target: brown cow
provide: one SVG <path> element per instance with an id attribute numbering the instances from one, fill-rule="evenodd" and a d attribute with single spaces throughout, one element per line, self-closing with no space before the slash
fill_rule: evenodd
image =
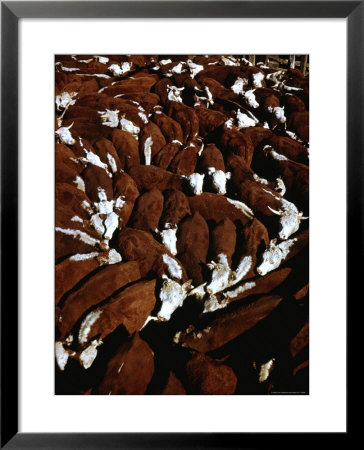
<path id="1" fill-rule="evenodd" d="M 115 174 L 120 172 L 123 168 L 120 161 L 118 154 L 113 144 L 110 140 L 104 138 L 94 143 L 96 144 L 93 146 L 95 147 L 97 154 L 102 162 L 108 165 L 109 173 Z"/>
<path id="2" fill-rule="evenodd" d="M 143 277 L 155 275 L 159 277 L 166 273 L 171 279 L 184 281 L 187 280 L 185 269 L 181 264 L 169 251 L 165 246 L 157 242 L 153 237 L 151 233 L 144 231 L 126 227 L 120 231 L 118 238 L 118 249 L 123 259 L 131 261 L 138 261 L 141 275 Z"/>
<path id="3" fill-rule="evenodd" d="M 164 198 L 161 192 L 158 189 L 154 188 L 141 195 L 138 199 L 135 206 L 131 223 L 131 225 L 135 228 L 146 231 L 155 232 L 158 228 L 159 221 L 162 214 L 163 208 Z"/>
<path id="4" fill-rule="evenodd" d="M 119 223 L 118 225 L 120 229 L 127 224 L 132 213 L 134 206 L 135 202 L 139 195 L 139 191 L 133 179 L 127 173 L 123 172 L 116 175 L 114 179 L 113 190 L 113 197 L 115 201 L 115 210 L 119 218 Z"/>
<path id="5" fill-rule="evenodd" d="M 178 153 L 181 146 L 181 143 L 176 141 L 176 142 L 167 143 L 158 153 L 154 158 L 153 160 L 153 164 L 163 169 L 167 169 L 176 155 Z"/>
<path id="6" fill-rule="evenodd" d="M 160 109 L 156 109 L 152 117 L 153 122 L 159 127 L 167 143 L 171 142 L 176 141 L 182 142 L 183 138 L 182 128 L 179 123 L 174 120 L 170 117 L 163 113 Z"/>
<path id="7" fill-rule="evenodd" d="M 288 120 L 287 124 L 287 128 L 294 131 L 304 142 L 309 143 L 309 115 L 308 111 L 303 111 L 301 112 L 295 112 L 291 114 Z"/>
<path id="8" fill-rule="evenodd" d="M 198 118 L 199 122 L 199 134 L 203 137 L 212 132 L 219 127 L 224 123 L 225 123 L 228 118 L 226 115 L 218 111 L 211 110 L 203 106 L 199 105 L 194 108 Z"/>
<path id="9" fill-rule="evenodd" d="M 195 140 L 198 134 L 199 130 L 199 122 L 198 117 L 194 109 L 187 106 L 181 103 L 173 101 L 169 101 L 168 106 L 167 112 L 169 116 L 170 116 L 181 125 L 182 130 L 183 134 L 183 143 L 186 144 L 191 141 Z"/>
<path id="10" fill-rule="evenodd" d="M 127 170 L 132 166 L 140 164 L 140 160 L 138 142 L 135 137 L 131 134 L 129 132 L 117 129 L 114 129 L 111 136 L 112 138 L 112 142 L 116 150 L 123 170 Z"/>
<path id="11" fill-rule="evenodd" d="M 209 246 L 209 231 L 207 223 L 197 211 L 192 217 L 187 217 L 180 223 L 179 230 L 179 234 L 177 242 L 177 253 L 181 261 L 187 269 L 188 276 L 192 279 L 194 284 L 199 284 L 203 283 L 203 277 L 201 264 L 206 263 L 206 258 Z"/>
<path id="12" fill-rule="evenodd" d="M 139 150 L 141 161 L 146 165 L 150 165 L 152 160 L 157 153 L 166 145 L 166 141 L 159 127 L 153 122 L 149 122 L 148 124 L 143 127 L 140 133 L 139 140 Z"/>

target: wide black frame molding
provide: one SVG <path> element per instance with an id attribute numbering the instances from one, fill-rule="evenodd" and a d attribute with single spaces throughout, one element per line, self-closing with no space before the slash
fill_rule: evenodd
<path id="1" fill-rule="evenodd" d="M 18 66 L 18 20 L 25 18 L 174 18 L 347 18 L 347 204 L 347 301 L 361 291 L 360 281 L 363 273 L 363 226 L 364 212 L 363 203 L 364 95 L 363 83 L 364 77 L 364 0 L 358 1 L 257 1 L 207 1 L 187 2 L 177 1 L 163 2 L 159 1 L 85 2 L 76 1 L 66 2 L 1 2 L 1 263 L 1 448 L 12 449 L 117 449 L 156 448 L 194 449 L 258 448 L 264 444 L 269 449 L 274 440 L 280 447 L 315 444 L 328 444 L 328 435 L 323 433 L 206 433 L 18 433 L 18 426 L 18 271 Z M 349 411 L 347 412 L 347 433 L 328 433 L 338 445 L 348 444 L 349 430 Z M 11 229 L 12 240 L 7 234 Z M 338 205 L 341 214 L 343 205 Z"/>

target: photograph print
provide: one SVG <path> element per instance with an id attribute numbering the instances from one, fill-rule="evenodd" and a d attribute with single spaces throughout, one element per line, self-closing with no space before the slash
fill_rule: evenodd
<path id="1" fill-rule="evenodd" d="M 55 395 L 309 395 L 309 83 L 310 63 L 308 55 L 68 55 L 55 56 Z"/>

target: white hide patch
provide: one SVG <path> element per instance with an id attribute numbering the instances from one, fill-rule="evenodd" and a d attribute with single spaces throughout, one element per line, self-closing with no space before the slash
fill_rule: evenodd
<path id="1" fill-rule="evenodd" d="M 279 176 L 276 180 L 276 184 L 274 188 L 275 191 L 277 192 L 282 196 L 284 196 L 286 192 L 286 188 L 284 183 L 282 179 Z"/>
<path id="2" fill-rule="evenodd" d="M 227 120 L 224 124 L 228 129 L 232 129 L 233 127 L 233 119 L 231 118 Z"/>
<path id="3" fill-rule="evenodd" d="M 167 265 L 167 269 L 170 276 L 174 278 L 181 279 L 182 277 L 182 269 L 181 267 L 175 259 L 171 257 L 167 254 L 163 254 L 163 262 Z"/>
<path id="4" fill-rule="evenodd" d="M 152 152 L 152 148 L 153 142 L 152 137 L 148 137 L 145 141 L 144 145 L 144 149 L 145 165 L 150 165 L 151 163 Z"/>
<path id="5" fill-rule="evenodd" d="M 204 303 L 204 309 L 202 312 L 203 314 L 216 311 L 217 310 L 225 308 L 228 304 L 229 302 L 225 299 L 220 302 L 218 300 L 216 296 L 212 294 L 207 299 Z"/>
<path id="6" fill-rule="evenodd" d="M 85 162 L 90 163 L 101 168 L 105 170 L 109 175 L 110 176 L 107 164 L 103 163 L 97 154 L 93 153 L 94 152 L 87 150 L 83 145 L 82 140 L 83 139 L 79 138 L 80 144 L 84 150 L 86 156 L 85 158 L 81 158 L 81 161 Z"/>
<path id="7" fill-rule="evenodd" d="M 77 94 L 77 92 L 72 92 L 70 93 L 66 92 L 62 92 L 61 94 L 56 96 L 56 99 L 57 111 L 59 111 L 62 109 L 66 109 L 71 105 L 75 104 L 76 100 L 72 100 Z"/>
<path id="8" fill-rule="evenodd" d="M 253 75 L 253 86 L 257 88 L 263 87 L 262 82 L 265 77 L 264 73 L 258 72 L 254 74 Z"/>
<path id="9" fill-rule="evenodd" d="M 177 255 L 177 226 L 176 224 L 173 228 L 170 224 L 165 224 L 165 228 L 158 234 L 160 234 L 162 243 L 166 246 L 173 255 Z"/>
<path id="10" fill-rule="evenodd" d="M 238 109 L 236 114 L 236 118 L 238 122 L 237 127 L 239 129 L 249 127 L 255 127 L 255 126 L 257 122 L 246 114 L 245 113 L 241 113 L 240 109 Z"/>
<path id="11" fill-rule="evenodd" d="M 262 184 L 267 185 L 268 185 L 268 180 L 265 179 L 260 177 L 255 173 L 253 175 L 254 182 L 255 181 Z"/>
<path id="12" fill-rule="evenodd" d="M 96 257 L 100 254 L 97 252 L 90 252 L 92 253 L 82 254 L 76 254 L 70 257 L 69 259 L 72 261 L 83 261 L 91 259 Z"/>
<path id="13" fill-rule="evenodd" d="M 276 245 L 273 239 L 269 245 L 264 252 L 262 257 L 263 261 L 257 269 L 257 273 L 262 276 L 263 276 L 279 267 L 281 263 L 285 260 L 289 253 L 292 246 L 297 240 L 296 238 L 284 241 Z"/>
<path id="14" fill-rule="evenodd" d="M 73 216 L 70 220 L 74 222 L 78 222 L 83 223 L 83 219 L 78 216 Z"/>
<path id="15" fill-rule="evenodd" d="M 95 245 L 100 244 L 100 241 L 90 236 L 86 233 L 82 231 L 78 230 L 70 229 L 64 229 L 56 226 L 55 230 L 57 231 L 73 237 L 74 239 L 78 238 L 79 239 L 83 242 L 87 244 L 93 246 L 97 246 Z"/>
<path id="16" fill-rule="evenodd" d="M 192 80 L 198 73 L 204 69 L 203 65 L 199 65 L 195 63 L 190 60 L 187 61 L 187 62 L 191 75 Z"/>
<path id="17" fill-rule="evenodd" d="M 275 160 L 288 160 L 288 158 L 283 155 L 278 153 L 274 150 L 272 150 L 271 149 L 270 154 Z"/>
<path id="18" fill-rule="evenodd" d="M 100 56 L 97 55 L 93 57 L 99 62 L 103 64 L 107 64 L 109 62 L 109 58 L 108 57 Z"/>
<path id="19" fill-rule="evenodd" d="M 97 348 L 104 342 L 101 340 L 95 340 L 91 342 L 91 343 L 80 355 L 80 362 L 82 366 L 86 369 L 88 369 L 93 363 L 97 355 Z"/>
<path id="20" fill-rule="evenodd" d="M 286 122 L 286 118 L 284 112 L 284 107 L 280 107 L 276 106 L 278 107 L 273 108 L 273 111 L 274 115 L 276 118 L 280 123 L 284 123 Z"/>
<path id="21" fill-rule="evenodd" d="M 62 67 L 62 63 L 58 62 L 60 63 L 56 63 L 56 65 L 60 65 L 60 68 L 65 72 L 73 72 L 78 71 L 81 69 L 79 68 L 71 68 L 63 66 Z"/>
<path id="22" fill-rule="evenodd" d="M 244 97 L 248 105 L 253 108 L 257 108 L 259 107 L 259 103 L 256 100 L 255 94 L 254 93 L 255 89 L 247 91 L 244 93 Z"/>
<path id="23" fill-rule="evenodd" d="M 125 75 L 126 73 L 130 72 L 130 71 L 132 68 L 132 63 L 128 62 L 123 62 L 121 65 L 121 75 Z"/>
<path id="24" fill-rule="evenodd" d="M 247 205 L 242 202 L 228 198 L 227 197 L 227 201 L 232 204 L 238 209 L 242 211 L 247 217 L 251 219 L 254 217 L 254 213 L 253 212 Z"/>
<path id="25" fill-rule="evenodd" d="M 185 299 L 191 286 L 191 279 L 182 285 L 168 278 L 167 276 L 163 275 L 163 283 L 159 295 L 160 300 L 162 301 L 162 305 L 160 310 L 157 315 L 159 320 L 165 321 L 169 320 L 171 316 L 177 308 L 182 306 Z"/>
<path id="26" fill-rule="evenodd" d="M 241 62 L 243 62 L 249 66 L 253 66 L 253 65 L 250 61 L 245 58 L 241 58 Z"/>
<path id="27" fill-rule="evenodd" d="M 80 327 L 78 336 L 78 340 L 80 344 L 85 344 L 88 340 L 88 336 L 91 330 L 92 325 L 96 322 L 101 315 L 103 311 L 101 310 L 94 310 L 89 313 L 83 321 Z"/>
<path id="28" fill-rule="evenodd" d="M 248 84 L 248 80 L 245 78 L 238 77 L 235 82 L 231 87 L 231 91 L 232 89 L 234 93 L 238 95 L 240 94 L 244 94 L 244 85 L 246 85 Z"/>
<path id="29" fill-rule="evenodd" d="M 113 173 L 117 173 L 117 165 L 115 160 L 113 156 L 109 153 L 107 153 L 107 157 L 109 165 Z"/>
<path id="30" fill-rule="evenodd" d="M 273 368 L 273 364 L 274 358 L 269 361 L 268 362 L 261 365 L 259 375 L 259 383 L 261 383 L 267 380 L 272 369 Z"/>
<path id="31" fill-rule="evenodd" d="M 203 283 L 203 284 L 191 290 L 188 294 L 189 296 L 193 296 L 199 300 L 202 300 L 206 294 L 205 288 L 206 284 L 207 283 Z"/>
<path id="32" fill-rule="evenodd" d="M 120 125 L 122 130 L 131 133 L 132 135 L 137 137 L 140 131 L 140 128 L 135 125 L 134 124 L 133 122 L 126 119 L 124 118 L 126 117 L 122 117 L 120 121 Z"/>
<path id="33" fill-rule="evenodd" d="M 181 62 L 179 63 L 171 69 L 172 74 L 173 73 L 180 74 L 186 71 L 186 70 L 183 65 L 184 63 Z"/>
<path id="34" fill-rule="evenodd" d="M 98 258 L 97 259 L 100 265 L 104 265 L 108 264 L 110 265 L 118 263 L 122 261 L 122 258 L 120 254 L 114 249 L 110 249 L 107 255 L 106 256 L 102 255 L 98 256 Z"/>
<path id="35" fill-rule="evenodd" d="M 115 209 L 119 210 L 124 206 L 125 202 L 125 196 L 120 196 L 116 199 L 115 204 Z"/>
<path id="36" fill-rule="evenodd" d="M 117 77 L 122 75 L 122 71 L 120 65 L 116 64 L 113 64 L 108 67 L 108 69 L 111 73 L 112 71 L 113 76 Z"/>
<path id="37" fill-rule="evenodd" d="M 284 90 L 288 92 L 293 91 L 300 91 L 304 90 L 303 88 L 299 88 L 291 86 L 287 86 L 286 83 L 286 81 L 284 81 L 281 85 L 281 86 Z"/>
<path id="38" fill-rule="evenodd" d="M 303 141 L 293 132 L 286 130 L 286 134 L 292 139 L 300 143 L 303 143 Z"/>
<path id="39" fill-rule="evenodd" d="M 235 271 L 232 271 L 228 263 L 227 258 L 225 254 L 219 254 L 217 258 L 218 263 L 212 262 L 207 266 L 212 270 L 211 281 L 206 287 L 206 292 L 210 294 L 214 294 L 222 291 L 240 282 L 249 271 L 251 267 L 252 263 L 252 256 L 247 256 L 243 257 Z"/>
<path id="40" fill-rule="evenodd" d="M 239 60 L 232 56 L 228 56 L 228 57 L 223 56 L 222 55 L 221 60 L 224 64 L 224 65 L 229 66 L 240 66 L 240 64 Z"/>
<path id="41" fill-rule="evenodd" d="M 106 109 L 106 111 L 98 111 L 102 120 L 102 125 L 111 127 L 115 128 L 118 127 L 119 121 L 118 115 L 119 111 L 117 110 L 114 111 Z"/>
<path id="42" fill-rule="evenodd" d="M 115 203 L 115 200 L 108 201 L 104 189 L 100 187 L 98 187 L 99 202 L 95 202 L 94 205 L 97 212 L 93 214 L 90 220 L 93 226 L 100 236 L 105 238 L 106 240 L 110 240 L 114 232 L 117 228 L 119 223 L 119 218 L 117 214 L 113 211 Z"/>
<path id="43" fill-rule="evenodd" d="M 67 127 L 62 127 L 57 130 L 56 131 L 55 133 L 59 139 L 62 144 L 71 145 L 75 144 L 76 141 L 75 140 L 72 136 L 70 129 L 71 128 L 73 124 L 71 126 Z"/>
<path id="44" fill-rule="evenodd" d="M 80 176 L 76 176 L 75 180 L 72 182 L 75 183 L 77 188 L 84 192 L 85 192 L 85 183 L 83 179 Z"/>
<path id="45" fill-rule="evenodd" d="M 93 213 L 93 211 L 91 207 L 90 203 L 85 200 L 84 200 L 81 202 L 81 206 L 88 214 L 92 215 Z"/>
<path id="46" fill-rule="evenodd" d="M 105 74 L 80 74 L 76 73 L 78 74 L 74 74 L 80 76 L 85 76 L 102 78 L 106 78 L 106 79 L 110 78 L 110 76 Z"/>
<path id="47" fill-rule="evenodd" d="M 142 120 L 145 124 L 148 124 L 149 121 L 145 113 L 145 110 L 140 106 L 139 105 L 138 110 L 139 110 L 138 115 Z"/>
<path id="48" fill-rule="evenodd" d="M 56 361 L 58 366 L 61 371 L 64 371 L 65 367 L 72 352 L 69 350 L 64 348 L 64 347 L 62 342 L 56 342 L 55 347 L 55 355 Z"/>
<path id="49" fill-rule="evenodd" d="M 172 61 L 171 59 L 163 59 L 165 60 L 160 60 L 159 63 L 161 65 L 166 65 L 173 62 Z"/>
<path id="50" fill-rule="evenodd" d="M 242 285 L 237 287 L 236 289 L 228 291 L 224 293 L 223 294 L 226 299 L 232 299 L 245 292 L 248 290 L 249 290 L 256 286 L 256 283 L 254 282 L 247 282 Z"/>

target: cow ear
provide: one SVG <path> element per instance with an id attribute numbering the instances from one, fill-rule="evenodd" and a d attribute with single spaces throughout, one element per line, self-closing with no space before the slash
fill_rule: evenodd
<path id="1" fill-rule="evenodd" d="M 230 179 L 231 177 L 231 172 L 227 172 L 225 175 L 226 179 Z"/>
<path id="2" fill-rule="evenodd" d="M 277 238 L 275 238 L 270 241 L 270 245 L 275 246 L 277 243 Z"/>

